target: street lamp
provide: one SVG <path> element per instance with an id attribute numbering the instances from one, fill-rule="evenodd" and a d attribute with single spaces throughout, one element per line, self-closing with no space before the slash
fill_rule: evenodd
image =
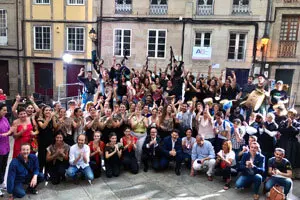
<path id="1" fill-rule="evenodd" d="M 261 68 L 260 72 L 261 74 L 264 73 L 265 69 L 266 57 L 267 46 L 269 42 L 270 38 L 266 33 L 265 33 L 261 39 L 261 56 L 262 54 L 261 59 Z"/>
<path id="2" fill-rule="evenodd" d="M 64 54 L 62 58 L 63 58 L 64 63 L 67 63 L 68 64 L 72 62 L 73 58 L 74 57 L 70 54 Z"/>
<path id="3" fill-rule="evenodd" d="M 94 28 L 92 28 L 89 32 L 89 38 L 95 43 L 96 47 L 98 42 L 97 38 L 97 34 Z"/>

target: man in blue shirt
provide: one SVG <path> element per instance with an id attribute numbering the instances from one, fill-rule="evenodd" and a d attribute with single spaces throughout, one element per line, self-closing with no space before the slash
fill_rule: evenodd
<path id="1" fill-rule="evenodd" d="M 9 168 L 7 182 L 7 191 L 9 195 L 9 199 L 11 200 L 15 198 L 21 198 L 25 196 L 25 191 L 23 187 L 23 184 L 27 184 L 29 185 L 26 191 L 27 192 L 32 194 L 36 194 L 38 193 L 36 189 L 37 185 L 44 180 L 43 174 L 39 172 L 39 165 L 38 160 L 36 156 L 32 154 L 30 154 L 30 144 L 26 143 L 21 145 L 21 151 L 17 158 L 14 158 L 11 162 Z"/>
<path id="2" fill-rule="evenodd" d="M 203 135 L 197 135 L 196 138 L 196 142 L 193 146 L 191 158 L 192 160 L 191 166 L 192 164 L 190 176 L 194 176 L 194 170 L 202 170 L 204 166 L 205 167 L 208 168 L 207 174 L 208 176 L 208 180 L 211 181 L 213 180 L 212 175 L 213 175 L 213 171 L 215 167 L 215 161 L 216 163 L 215 157 L 215 153 L 214 149 L 212 145 L 209 141 L 205 140 Z"/>

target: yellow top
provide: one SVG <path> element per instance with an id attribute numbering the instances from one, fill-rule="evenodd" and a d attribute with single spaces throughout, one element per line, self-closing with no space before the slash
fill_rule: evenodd
<path id="1" fill-rule="evenodd" d="M 147 128 L 144 124 L 143 120 L 144 122 L 144 117 L 141 118 L 143 119 L 139 122 L 137 122 L 137 120 L 135 116 L 133 118 L 137 123 L 136 127 L 134 127 L 136 128 L 132 130 L 136 133 L 145 133 Z"/>

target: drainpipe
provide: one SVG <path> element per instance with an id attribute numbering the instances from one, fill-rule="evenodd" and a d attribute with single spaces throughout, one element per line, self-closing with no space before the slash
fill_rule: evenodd
<path id="1" fill-rule="evenodd" d="M 19 40 L 19 19 L 18 21 L 19 17 L 19 4 L 18 0 L 16 0 L 16 25 L 17 41 L 17 65 L 18 81 L 18 92 L 21 96 L 22 90 L 21 81 L 21 77 L 20 60 L 20 55 L 19 51 L 20 47 Z"/>
<path id="2" fill-rule="evenodd" d="M 185 30 L 185 24 L 186 24 L 184 19 L 183 18 L 183 22 L 182 27 L 183 25 L 182 30 L 182 37 L 181 52 L 181 60 L 183 61 L 184 50 L 184 46 L 185 36 L 184 38 L 185 34 L 184 36 Z"/>
<path id="3" fill-rule="evenodd" d="M 100 18 L 101 19 L 97 20 L 97 30 L 98 34 L 99 38 L 98 36 L 99 40 L 98 38 L 97 50 L 99 58 L 101 58 L 102 50 L 101 45 L 102 47 L 102 31 L 103 15 L 103 0 L 101 0 L 100 11 Z"/>

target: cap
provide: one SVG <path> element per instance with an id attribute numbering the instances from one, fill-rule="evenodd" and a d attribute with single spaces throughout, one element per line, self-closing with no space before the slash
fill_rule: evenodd
<path id="1" fill-rule="evenodd" d="M 278 84 L 283 84 L 283 81 L 281 80 L 279 80 L 275 83 Z"/>

